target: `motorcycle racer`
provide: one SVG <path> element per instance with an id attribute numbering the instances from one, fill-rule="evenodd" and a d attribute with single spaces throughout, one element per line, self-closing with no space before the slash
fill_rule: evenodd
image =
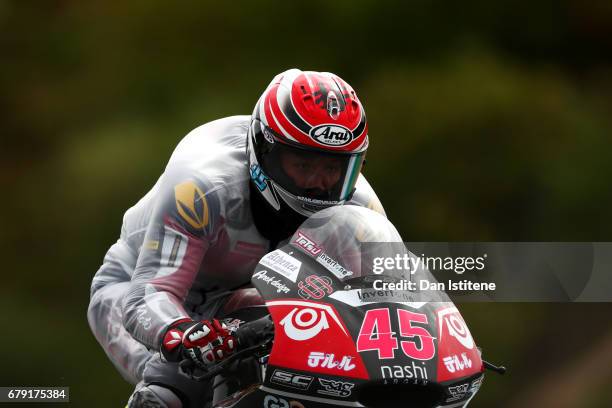
<path id="1" fill-rule="evenodd" d="M 179 374 L 178 361 L 186 357 L 202 367 L 232 353 L 235 346 L 230 328 L 212 318 L 226 300 L 228 291 L 248 283 L 254 266 L 260 258 L 290 236 L 306 217 L 326 207 L 347 204 L 366 206 L 384 213 L 376 195 L 360 172 L 368 146 L 367 123 L 364 110 L 353 89 L 337 75 L 292 69 L 276 76 L 260 98 L 251 116 L 235 116 L 217 120 L 194 129 L 176 147 L 163 174 L 152 189 L 134 206 L 125 213 L 120 238 L 108 251 L 92 282 L 88 319 L 94 334 L 113 363 L 128 381 L 139 384 L 130 401 L 131 406 L 193 406 L 208 399 L 206 387 Z"/>

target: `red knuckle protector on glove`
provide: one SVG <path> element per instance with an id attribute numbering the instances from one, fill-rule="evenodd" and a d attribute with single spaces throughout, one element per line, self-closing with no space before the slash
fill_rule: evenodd
<path id="1" fill-rule="evenodd" d="M 176 349 L 180 346 L 181 353 L 199 365 L 208 365 L 220 360 L 233 353 L 236 343 L 235 339 L 228 331 L 224 324 L 215 319 L 211 321 L 191 322 L 184 331 L 180 328 L 187 326 L 184 321 L 174 326 L 166 332 L 163 341 L 164 355 L 175 355 L 180 352 Z"/>
<path id="2" fill-rule="evenodd" d="M 185 329 L 196 323 L 190 319 L 182 319 L 182 320 L 175 322 L 166 332 L 162 340 L 161 348 L 161 352 L 167 361 L 180 361 L 182 352 L 182 342 Z"/>
<path id="3" fill-rule="evenodd" d="M 162 343 L 165 350 L 170 352 L 174 350 L 182 344 L 183 332 L 180 330 L 175 328 L 167 331 L 165 335 Z"/>

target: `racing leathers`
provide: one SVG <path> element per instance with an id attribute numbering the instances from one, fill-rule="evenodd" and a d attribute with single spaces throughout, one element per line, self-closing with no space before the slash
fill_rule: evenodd
<path id="1" fill-rule="evenodd" d="M 159 348 L 164 334 L 173 323 L 185 319 L 199 320 L 211 318 L 200 307 L 206 300 L 250 282 L 251 274 L 259 259 L 277 245 L 279 241 L 260 231 L 282 229 L 287 226 L 270 224 L 273 220 L 255 220 L 252 202 L 254 200 L 247 161 L 246 142 L 250 116 L 233 116 L 208 123 L 193 130 L 176 147 L 163 174 L 152 189 L 135 205 L 124 214 L 120 238 L 108 251 L 92 282 L 88 319 L 93 333 L 111 360 L 126 380 L 135 383 L 142 379 L 145 366 Z M 381 204 L 364 177 L 360 174 L 354 195 L 348 204 L 366 206 L 384 213 Z M 287 231 L 286 238 L 294 231 Z"/>

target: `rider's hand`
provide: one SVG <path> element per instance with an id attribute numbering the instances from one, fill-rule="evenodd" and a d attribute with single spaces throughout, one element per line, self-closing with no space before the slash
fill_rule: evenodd
<path id="1" fill-rule="evenodd" d="M 176 362 L 186 358 L 192 361 L 198 366 L 202 368 L 221 360 L 234 352 L 236 345 L 236 339 L 229 333 L 225 324 L 215 319 L 210 321 L 206 320 L 198 322 L 192 321 L 183 321 L 176 323 L 168 329 L 163 338 L 161 351 L 166 360 Z"/>

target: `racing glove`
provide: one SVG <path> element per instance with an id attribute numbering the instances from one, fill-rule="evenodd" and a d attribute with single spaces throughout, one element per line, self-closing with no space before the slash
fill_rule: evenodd
<path id="1" fill-rule="evenodd" d="M 192 320 L 184 320 L 174 323 L 166 332 L 163 338 L 161 348 L 162 354 L 167 361 L 175 362 L 179 362 L 184 359 L 190 360 L 201 368 L 205 368 L 210 365 L 221 360 L 234 352 L 236 345 L 236 340 L 228 330 L 225 324 L 215 319 L 196 322 Z"/>

